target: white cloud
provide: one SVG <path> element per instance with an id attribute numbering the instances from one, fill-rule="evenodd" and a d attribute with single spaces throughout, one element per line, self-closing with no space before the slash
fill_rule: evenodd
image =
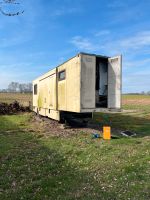
<path id="1" fill-rule="evenodd" d="M 91 51 L 104 50 L 102 51 L 111 54 L 109 55 L 114 55 L 120 53 L 127 53 L 132 55 L 143 49 L 144 50 L 146 50 L 146 47 L 150 47 L 150 31 L 143 31 L 136 34 L 130 37 L 126 37 L 118 39 L 113 37 L 115 36 L 110 34 L 109 34 L 110 32 L 106 30 L 101 30 L 103 31 L 98 32 L 95 34 L 91 35 L 91 37 L 85 37 L 85 38 L 81 36 L 76 36 L 72 38 L 71 43 L 77 48 L 83 50 L 93 50 Z M 97 37 L 100 36 L 103 35 L 103 37 Z M 131 51 L 131 49 L 133 50 L 135 51 Z M 109 37 L 108 38 L 108 33 L 109 35 Z"/>
<path id="2" fill-rule="evenodd" d="M 130 60 L 124 60 L 124 68 L 134 67 L 138 68 L 136 67 L 141 67 L 142 68 L 147 66 L 150 67 L 150 58 L 146 58 L 148 59 L 141 59 L 143 60 L 136 59 L 138 60 L 134 60 L 128 61 Z"/>
<path id="3" fill-rule="evenodd" d="M 110 31 L 108 30 L 102 30 L 97 32 L 96 31 L 95 36 L 99 37 L 100 36 L 105 36 L 110 34 Z"/>
<path id="4" fill-rule="evenodd" d="M 84 38 L 80 36 L 76 36 L 71 39 L 71 43 L 77 48 L 81 50 L 96 50 L 97 48 L 97 46 L 91 42 L 88 38 Z"/>
<path id="5" fill-rule="evenodd" d="M 144 46 L 150 46 L 150 31 L 143 31 L 141 32 L 140 32 L 134 36 L 130 37 L 126 39 L 123 39 L 121 42 L 120 40 L 120 44 L 122 47 L 135 49 L 140 48 Z"/>
<path id="6" fill-rule="evenodd" d="M 144 58 L 143 54 L 144 50 L 148 50 L 148 49 L 150 45 L 150 31 L 142 31 L 138 33 L 129 37 L 124 37 L 119 39 L 115 38 L 114 40 L 114 35 L 109 34 L 109 37 L 107 37 L 107 33 L 104 37 L 99 37 L 94 34 L 89 37 L 83 38 L 85 37 L 77 36 L 72 38 L 71 43 L 77 48 L 83 51 L 90 51 L 95 53 L 109 55 L 111 56 L 123 53 L 123 91 L 126 92 L 137 92 L 145 90 L 145 91 L 149 91 L 150 89 L 150 58 L 146 57 Z M 100 32 L 99 36 L 102 33 Z"/>

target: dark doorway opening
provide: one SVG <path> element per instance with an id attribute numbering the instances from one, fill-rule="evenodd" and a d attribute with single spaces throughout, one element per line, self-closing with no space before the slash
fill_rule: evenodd
<path id="1" fill-rule="evenodd" d="M 107 108 L 108 96 L 108 58 L 102 57 L 96 57 L 96 82 L 95 86 L 96 94 L 96 108 L 101 108 L 99 107 L 106 108 Z"/>

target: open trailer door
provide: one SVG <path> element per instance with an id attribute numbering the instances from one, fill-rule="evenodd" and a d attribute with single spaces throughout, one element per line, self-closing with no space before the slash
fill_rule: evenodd
<path id="1" fill-rule="evenodd" d="M 122 74 L 121 76 L 122 70 L 122 55 L 114 57 L 108 59 L 108 108 L 120 109 L 121 107 L 121 90 Z"/>

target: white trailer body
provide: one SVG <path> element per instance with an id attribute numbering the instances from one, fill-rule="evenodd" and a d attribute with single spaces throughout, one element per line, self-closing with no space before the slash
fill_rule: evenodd
<path id="1" fill-rule="evenodd" d="M 41 115 L 49 117 L 53 119 L 60 120 L 64 113 L 69 116 L 77 113 L 86 115 L 86 113 L 101 112 L 108 110 L 121 110 L 121 102 L 122 68 L 122 56 L 110 57 L 92 54 L 83 53 L 79 53 L 74 57 L 65 62 L 54 69 L 45 74 L 33 81 L 33 110 Z"/>

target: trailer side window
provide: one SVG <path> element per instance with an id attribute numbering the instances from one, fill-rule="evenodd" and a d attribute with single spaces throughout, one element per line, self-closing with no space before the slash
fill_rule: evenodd
<path id="1" fill-rule="evenodd" d="M 60 71 L 58 75 L 58 77 L 59 81 L 64 80 L 65 80 L 66 74 L 65 70 L 61 71 Z"/>
<path id="2" fill-rule="evenodd" d="M 35 84 L 34 87 L 34 95 L 37 95 L 37 84 Z"/>

